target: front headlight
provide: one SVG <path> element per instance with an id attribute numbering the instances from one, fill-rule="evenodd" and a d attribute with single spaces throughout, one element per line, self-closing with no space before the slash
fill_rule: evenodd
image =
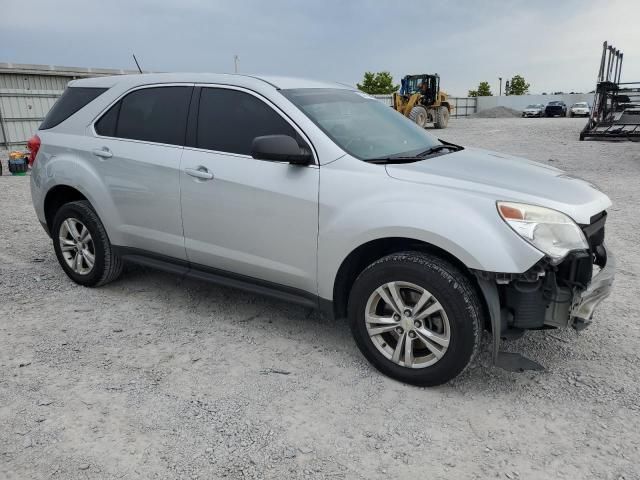
<path id="1" fill-rule="evenodd" d="M 570 217 L 558 211 L 538 206 L 511 202 L 497 201 L 498 212 L 505 221 L 518 235 L 551 258 L 553 264 L 559 264 L 571 250 L 588 249 L 588 244 L 582 231 Z"/>

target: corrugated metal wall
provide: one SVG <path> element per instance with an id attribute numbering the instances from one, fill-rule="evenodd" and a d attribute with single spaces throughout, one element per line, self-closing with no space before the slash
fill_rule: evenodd
<path id="1" fill-rule="evenodd" d="M 0 89 L 40 90 L 54 90 L 59 91 L 64 90 L 67 84 L 73 77 L 66 76 L 44 75 L 9 73 L 0 73 Z"/>
<path id="2" fill-rule="evenodd" d="M 23 147 L 26 142 L 35 132 L 49 110 L 64 90 L 29 90 L 0 88 L 0 113 L 2 117 L 2 128 L 0 128 L 0 144 L 7 148 Z"/>
<path id="3" fill-rule="evenodd" d="M 80 78 L 128 73 L 135 73 L 130 71 L 87 68 L 61 67 L 42 65 L 32 65 L 0 63 L 0 148 L 16 149 L 25 147 L 27 141 L 36 131 L 49 110 L 66 87 L 69 81 Z"/>

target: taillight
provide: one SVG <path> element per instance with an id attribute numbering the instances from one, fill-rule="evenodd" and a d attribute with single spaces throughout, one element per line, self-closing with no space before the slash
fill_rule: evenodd
<path id="1" fill-rule="evenodd" d="M 41 141 L 38 135 L 34 135 L 29 139 L 27 143 L 27 147 L 30 153 L 29 158 L 29 166 L 33 166 L 38 152 L 41 145 Z"/>

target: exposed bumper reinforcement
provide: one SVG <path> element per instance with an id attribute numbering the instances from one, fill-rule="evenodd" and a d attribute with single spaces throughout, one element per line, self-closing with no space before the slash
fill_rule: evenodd
<path id="1" fill-rule="evenodd" d="M 588 287 L 574 302 L 570 312 L 570 320 L 573 327 L 579 330 L 583 329 L 591 323 L 594 311 L 599 304 L 610 295 L 616 271 L 616 262 L 612 253 L 606 249 L 607 256 L 607 260 L 603 269 L 594 276 Z"/>

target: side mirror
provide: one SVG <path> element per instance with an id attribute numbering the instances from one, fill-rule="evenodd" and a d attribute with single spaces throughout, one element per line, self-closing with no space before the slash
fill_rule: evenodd
<path id="1" fill-rule="evenodd" d="M 293 137 L 286 135 L 267 135 L 257 137 L 253 139 L 251 149 L 251 154 L 253 158 L 262 160 L 286 162 L 297 165 L 309 165 L 313 160 L 311 152 L 305 148 L 301 148 Z"/>

